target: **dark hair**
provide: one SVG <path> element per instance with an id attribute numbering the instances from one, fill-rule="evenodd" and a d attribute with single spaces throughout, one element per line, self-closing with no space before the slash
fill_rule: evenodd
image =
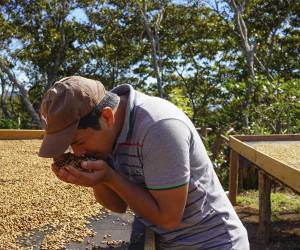
<path id="1" fill-rule="evenodd" d="M 99 122 L 99 112 L 105 107 L 115 108 L 117 105 L 119 101 L 118 95 L 115 94 L 111 92 L 107 92 L 103 98 L 100 102 L 100 103 L 95 106 L 92 111 L 80 119 L 78 127 L 78 129 L 82 129 L 91 128 L 98 130 L 101 129 Z"/>

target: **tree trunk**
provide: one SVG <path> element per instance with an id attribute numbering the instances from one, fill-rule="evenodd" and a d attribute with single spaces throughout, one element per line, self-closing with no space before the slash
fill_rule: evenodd
<path id="1" fill-rule="evenodd" d="M 3 76 L 1 75 L 0 74 L 1 84 L 1 92 L 2 90 L 1 99 L 1 108 L 5 118 L 11 118 L 11 115 L 8 110 L 6 102 L 7 96 L 8 91 L 6 90 L 5 85 L 5 80 Z"/>
<path id="2" fill-rule="evenodd" d="M 162 13 L 158 14 L 158 18 L 155 26 L 152 31 L 147 15 L 147 6 L 145 1 L 143 0 L 143 5 L 140 9 L 144 23 L 144 26 L 149 39 L 151 44 L 151 52 L 152 62 L 154 69 L 157 81 L 157 85 L 160 98 L 164 98 L 164 94 L 162 86 L 163 86 L 162 76 L 161 71 L 161 64 L 159 56 L 160 52 L 158 31 L 159 26 L 162 19 Z"/>
<path id="3" fill-rule="evenodd" d="M 40 118 L 38 114 L 34 109 L 29 99 L 28 93 L 24 86 L 18 81 L 13 73 L 8 67 L 5 62 L 1 59 L 0 60 L 0 68 L 7 76 L 10 81 L 19 89 L 21 96 L 21 98 L 24 104 L 26 109 L 31 116 L 32 117 L 33 125 L 39 128 L 41 128 L 41 123 Z"/>
<path id="4" fill-rule="evenodd" d="M 255 77 L 254 63 L 255 49 L 255 45 L 252 45 L 249 43 L 248 30 L 243 18 L 242 13 L 243 15 L 243 9 L 246 4 L 245 0 L 243 3 L 239 4 L 236 3 L 235 0 L 229 0 L 229 4 L 232 8 L 234 12 L 237 28 L 239 34 L 241 39 L 242 46 L 246 55 L 247 70 L 249 74 L 249 82 L 246 88 L 245 97 L 244 104 L 243 102 L 242 109 L 245 110 L 248 108 L 252 93 L 253 93 L 253 88 Z M 248 115 L 246 113 L 244 124 L 247 128 L 249 124 L 248 118 Z"/>
<path id="5" fill-rule="evenodd" d="M 62 63 L 62 60 L 64 53 L 66 45 L 66 41 L 64 25 L 66 16 L 66 12 L 67 4 L 65 1 L 61 1 L 60 6 L 62 13 L 60 18 L 57 22 L 57 24 L 60 34 L 60 41 L 59 48 L 56 53 L 55 61 L 53 62 L 53 66 L 51 67 L 47 73 L 48 82 L 47 83 L 46 89 L 49 89 L 53 84 L 56 80 L 58 75 L 59 69 Z"/>

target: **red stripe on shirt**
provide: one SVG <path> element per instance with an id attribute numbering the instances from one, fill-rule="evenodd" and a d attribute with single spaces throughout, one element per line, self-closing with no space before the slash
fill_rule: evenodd
<path id="1" fill-rule="evenodd" d="M 125 142 L 123 143 L 118 144 L 121 146 L 130 146 L 143 147 L 143 144 L 137 144 Z"/>

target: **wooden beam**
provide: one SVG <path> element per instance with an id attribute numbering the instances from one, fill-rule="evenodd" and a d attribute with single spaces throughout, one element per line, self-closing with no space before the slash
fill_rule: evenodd
<path id="1" fill-rule="evenodd" d="M 238 185 L 238 178 L 239 160 L 239 156 L 237 152 L 232 149 L 230 151 L 230 160 L 229 179 L 229 200 L 231 201 L 232 205 L 236 205 L 236 200 Z"/>
<path id="2" fill-rule="evenodd" d="M 237 153 L 241 155 L 252 162 L 255 163 L 256 159 L 256 153 L 254 148 L 242 141 L 232 136 L 228 137 L 230 138 L 229 144 L 230 148 L 237 152 Z"/>
<path id="3" fill-rule="evenodd" d="M 12 129 L 0 129 L 0 139 L 13 140 L 32 139 L 42 139 L 44 135 L 44 130 L 30 130 Z"/>
<path id="4" fill-rule="evenodd" d="M 259 223 L 258 236 L 265 245 L 269 244 L 271 229 L 271 203 L 270 199 L 271 185 L 271 179 L 262 171 L 260 169 L 258 174 L 259 176 Z"/>
<path id="5" fill-rule="evenodd" d="M 235 138 L 242 141 L 247 141 L 251 142 L 260 141 L 299 141 L 300 139 L 300 134 L 284 134 L 286 135 L 280 134 L 274 134 L 272 135 L 234 135 Z"/>
<path id="6" fill-rule="evenodd" d="M 145 230 L 145 235 L 144 250 L 154 250 L 156 249 L 155 244 L 155 234 L 151 229 L 147 228 Z"/>

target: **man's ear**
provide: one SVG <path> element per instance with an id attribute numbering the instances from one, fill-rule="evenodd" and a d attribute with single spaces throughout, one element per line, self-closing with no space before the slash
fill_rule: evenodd
<path id="1" fill-rule="evenodd" d="M 101 112 L 101 116 L 99 117 L 100 121 L 100 124 L 101 128 L 112 128 L 114 126 L 115 122 L 115 115 L 112 109 L 113 108 L 108 107 L 104 107 L 100 112 Z"/>

